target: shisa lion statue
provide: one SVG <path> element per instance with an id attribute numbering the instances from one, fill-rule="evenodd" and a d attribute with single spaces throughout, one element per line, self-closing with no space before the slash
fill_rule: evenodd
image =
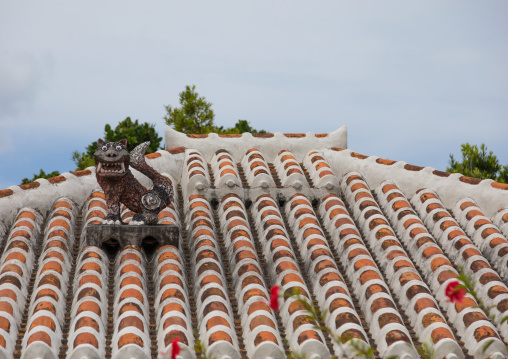
<path id="1" fill-rule="evenodd" d="M 144 155 L 151 142 L 145 142 L 135 147 L 129 155 L 126 139 L 116 142 L 106 142 L 99 138 L 98 147 L 94 155 L 97 181 L 104 192 L 107 206 L 107 213 L 104 224 L 123 224 L 120 214 L 120 202 L 135 213 L 129 225 L 157 224 L 159 212 L 172 202 L 174 193 L 169 180 L 147 164 Z M 152 180 L 154 186 L 149 190 L 139 183 L 130 170 L 129 165 Z"/>

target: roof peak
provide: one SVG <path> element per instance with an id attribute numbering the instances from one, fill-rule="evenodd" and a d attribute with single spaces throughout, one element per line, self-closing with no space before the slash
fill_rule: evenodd
<path id="1" fill-rule="evenodd" d="M 288 133 L 284 134 L 279 132 L 263 134 L 254 134 L 248 133 L 228 135 L 222 135 L 214 133 L 196 135 L 181 133 L 167 126 L 165 130 L 165 149 L 171 152 L 171 149 L 181 147 L 191 149 L 195 149 L 203 153 L 208 162 L 215 152 L 220 149 L 224 149 L 231 153 L 237 162 L 241 161 L 244 154 L 250 149 L 255 148 L 264 153 L 269 163 L 275 158 L 282 148 L 290 150 L 301 163 L 305 154 L 312 150 L 326 149 L 336 147 L 347 148 L 347 127 L 344 125 L 338 129 L 327 134 L 315 134 L 311 132 L 305 133 Z"/>

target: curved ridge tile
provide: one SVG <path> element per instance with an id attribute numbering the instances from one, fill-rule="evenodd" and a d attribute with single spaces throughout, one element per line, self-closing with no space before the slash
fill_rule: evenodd
<path id="1" fill-rule="evenodd" d="M 304 157 L 303 164 L 309 172 L 309 176 L 313 183 L 316 188 L 325 188 L 331 190 L 339 187 L 339 181 L 333 172 L 328 163 L 324 158 L 322 151 L 311 151 Z"/>
<path id="2" fill-rule="evenodd" d="M 101 191 L 94 191 L 89 197 L 87 201 L 83 207 L 83 221 L 80 247 L 79 249 L 80 253 L 83 251 L 86 240 L 87 226 L 90 224 L 102 224 L 107 214 L 107 207 L 104 193 Z"/>
<path id="3" fill-rule="evenodd" d="M 108 309 L 108 301 L 107 297 L 108 285 L 108 265 L 109 259 L 105 252 L 96 247 L 85 247 L 80 255 L 76 269 L 76 275 L 73 288 L 75 294 L 71 309 L 70 320 L 70 328 L 68 340 L 68 359 L 81 359 L 82 357 L 101 358 L 105 357 L 105 345 L 107 325 Z"/>
<path id="4" fill-rule="evenodd" d="M 504 208 L 502 209 L 501 209 L 495 213 L 492 219 L 492 222 L 501 230 L 505 237 L 508 237 L 508 208 Z"/>
<path id="5" fill-rule="evenodd" d="M 120 216 L 123 223 L 128 224 L 130 223 L 135 213 L 129 209 L 122 203 L 121 202 L 120 209 Z"/>
<path id="6" fill-rule="evenodd" d="M 398 311 L 394 300 L 386 283 L 371 254 L 365 245 L 353 220 L 341 199 L 336 194 L 330 194 L 323 198 L 320 207 L 320 211 L 324 224 L 331 235 L 332 241 L 335 248 L 345 266 L 346 274 L 351 283 L 363 312 L 380 355 L 385 358 L 394 355 L 411 358 L 417 355 L 415 350 L 411 343 L 410 334 L 403 324 L 403 320 Z"/>
<path id="7" fill-rule="evenodd" d="M 299 189 L 304 186 L 309 187 L 303 171 L 300 165 L 297 161 L 294 155 L 289 151 L 283 149 L 274 160 L 274 165 L 276 169 L 277 173 L 283 187 L 293 187 Z"/>
<path id="8" fill-rule="evenodd" d="M 457 202 L 453 211 L 462 228 L 473 241 L 478 248 L 494 267 L 507 284 L 508 282 L 508 242 L 506 238 L 500 231 L 484 214 L 475 201 L 471 198 L 465 198 Z"/>
<path id="9" fill-rule="evenodd" d="M 171 344 L 174 339 L 178 338 L 180 342 L 179 344 L 182 349 L 182 354 L 185 359 L 190 358 L 195 358 L 194 351 L 194 337 L 192 331 L 191 313 L 186 282 L 184 264 L 182 258 L 182 254 L 176 247 L 167 245 L 159 248 L 156 253 L 153 260 L 154 271 L 155 303 L 157 338 L 159 352 L 167 352 L 171 350 Z"/>
<path id="10" fill-rule="evenodd" d="M 366 183 L 359 173 L 350 173 L 343 178 L 342 188 L 349 203 L 354 209 L 353 213 L 370 245 L 373 253 L 383 269 L 392 290 L 397 295 L 401 308 L 409 319 L 411 325 L 422 343 L 431 343 L 435 346 L 439 340 L 446 339 L 454 341 L 454 337 L 449 327 L 445 324 L 445 320 L 427 285 L 416 269 L 413 262 L 400 243 L 387 219 L 383 214 Z M 423 304 L 435 314 L 426 318 L 427 323 L 423 323 L 425 311 L 418 311 Z M 394 210 L 405 206 L 400 200 L 394 206 Z M 427 326 L 433 329 L 428 331 Z"/>
<path id="11" fill-rule="evenodd" d="M 476 283 L 475 288 L 484 303 L 495 317 L 494 321 L 506 340 L 508 332 L 508 323 L 499 324 L 502 317 L 508 314 L 508 288 L 476 247 L 462 230 L 459 225 L 446 209 L 438 197 L 433 191 L 425 189 L 418 192 L 410 200 L 429 231 L 438 241 L 441 247 L 451 260 L 456 264 L 461 265 L 464 270 Z M 471 342 L 476 345 L 475 351 L 481 351 L 486 341 L 494 340 L 495 345 L 489 346 L 489 352 L 495 349 L 507 356 L 506 347 L 501 342 L 496 328 L 492 324 L 482 329 L 476 325 L 467 328 L 472 338 Z"/>
<path id="12" fill-rule="evenodd" d="M 0 355 L 7 357 L 11 357 L 15 347 L 18 331 L 18 325 L 21 321 L 25 307 L 28 290 L 28 284 L 35 261 L 35 250 L 40 231 L 40 227 L 42 220 L 42 216 L 35 210 L 28 208 L 22 208 L 17 214 L 16 219 L 6 240 L 4 252 L 0 260 Z"/>
<path id="13" fill-rule="evenodd" d="M 181 355 L 186 359 L 195 358 L 194 347 L 194 340 L 190 305 L 188 297 L 188 291 L 182 250 L 173 246 L 167 245 L 157 249 L 153 259 L 153 280 L 155 289 L 154 294 L 155 299 L 154 308 L 156 315 L 156 323 L 158 350 L 160 352 L 167 352 L 171 350 L 171 344 L 177 337 L 180 341 L 179 345 L 182 349 Z M 175 209 L 176 201 L 159 213 L 159 224 L 169 224 L 181 227 L 179 216 Z"/>
<path id="14" fill-rule="evenodd" d="M 230 188 L 235 186 L 240 187 L 242 186 L 241 182 L 236 165 L 231 155 L 228 151 L 223 149 L 218 149 L 212 158 L 210 163 L 214 175 L 216 188 L 226 187 L 230 187 Z"/>
<path id="15" fill-rule="evenodd" d="M 256 220 L 257 229 L 264 251 L 264 255 L 270 272 L 268 273 L 272 283 L 279 285 L 283 294 L 291 294 L 297 289 L 301 295 L 312 301 L 311 296 L 300 271 L 291 244 L 276 203 L 270 195 L 261 195 L 254 201 L 252 210 Z M 308 321 L 306 312 L 303 306 L 291 297 L 287 298 L 283 297 L 280 311 L 282 320 L 285 327 L 290 348 L 306 356 L 317 354 L 322 358 L 329 358 L 330 354 L 325 343 L 325 339 L 321 330 L 314 328 L 314 324 Z"/>
<path id="16" fill-rule="evenodd" d="M 317 218 L 308 199 L 302 194 L 294 194 L 287 203 L 285 207 L 287 217 L 301 252 L 305 265 L 305 269 L 309 276 L 321 311 L 326 313 L 325 324 L 332 329 L 334 334 L 346 338 L 352 338 L 356 339 L 355 345 L 365 348 L 369 347 L 367 335 L 362 327 L 360 318 L 354 307 L 354 302 L 338 269 L 324 234 L 321 229 Z M 335 354 L 339 357 L 352 355 L 354 349 L 346 344 L 340 346 L 334 343 Z"/>
<path id="17" fill-rule="evenodd" d="M 277 329 L 276 319 L 268 306 L 269 297 L 263 277 L 262 270 L 256 252 L 251 231 L 247 221 L 247 214 L 239 195 L 232 194 L 224 197 L 221 202 L 219 209 L 221 228 L 228 251 L 229 263 L 233 278 L 233 282 L 240 313 L 244 339 L 248 357 L 253 358 L 263 357 L 278 358 L 285 358 L 282 348 L 282 341 Z"/>
<path id="18" fill-rule="evenodd" d="M 437 244 L 434 238 L 427 230 L 421 219 L 417 215 L 400 189 L 392 181 L 385 181 L 376 189 L 377 196 L 382 207 L 396 230 L 399 237 L 408 249 L 416 264 L 427 281 L 435 297 L 456 328 L 461 339 L 469 350 L 476 351 L 475 347 L 471 345 L 470 338 L 466 334 L 466 324 L 463 320 L 465 315 L 477 315 L 479 320 L 483 320 L 483 324 L 489 325 L 488 320 L 477 307 L 478 303 L 469 294 L 462 304 L 458 306 L 448 301 L 448 298 L 444 295 L 446 287 L 451 281 L 456 280 L 458 274 L 452 263 Z M 454 352 L 461 349 L 451 343 L 445 343 L 444 349 L 449 346 L 449 352 Z M 440 341 L 435 343 L 439 346 Z"/>
<path id="19" fill-rule="evenodd" d="M 210 187 L 211 183 L 206 161 L 200 152 L 196 150 L 186 150 L 183 166 L 181 183 L 184 190 L 184 196 L 188 196 L 194 193 Z"/>
<path id="20" fill-rule="evenodd" d="M 245 154 L 241 162 L 243 168 L 245 172 L 246 178 L 248 183 L 251 188 L 255 188 L 259 187 L 264 188 L 275 188 L 276 186 L 272 176 L 271 176 L 269 167 L 263 155 L 259 150 L 255 149 L 249 149 Z"/>
<path id="21" fill-rule="evenodd" d="M 164 224 L 175 225 L 179 227 L 181 227 L 179 218 L 177 210 L 175 208 L 174 204 L 171 204 L 171 205 L 167 207 L 160 212 L 158 216 L 158 224 Z"/>
<path id="22" fill-rule="evenodd" d="M 38 272 L 35 281 L 28 314 L 27 329 L 22 344 L 22 358 L 32 358 L 43 353 L 49 358 L 57 358 L 61 341 L 65 315 L 65 299 L 71 264 L 71 251 L 74 245 L 74 235 L 77 212 L 76 205 L 68 198 L 59 198 L 53 207 L 44 234 L 42 246 L 42 252 L 39 258 Z"/>
<path id="23" fill-rule="evenodd" d="M 222 357 L 227 354 L 232 358 L 240 358 L 239 347 L 234 326 L 233 312 L 226 288 L 227 287 L 214 225 L 212 211 L 207 200 L 202 196 L 194 195 L 189 198 L 187 205 L 188 240 L 191 251 L 191 261 L 194 265 L 191 271 L 194 278 L 194 295 L 196 299 L 198 326 L 198 332 L 206 348 L 206 355 Z"/>
<path id="24" fill-rule="evenodd" d="M 149 306 L 147 294 L 148 288 L 145 271 L 146 265 L 146 260 L 144 255 L 137 246 L 125 246 L 117 256 L 115 266 L 115 296 L 113 310 L 113 320 L 114 330 L 112 340 L 112 359 L 129 357 L 142 358 L 151 358 L 150 346 L 151 344 L 149 332 Z"/>

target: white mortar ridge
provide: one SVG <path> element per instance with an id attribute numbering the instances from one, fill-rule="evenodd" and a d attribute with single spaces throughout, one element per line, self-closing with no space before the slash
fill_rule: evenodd
<path id="1" fill-rule="evenodd" d="M 268 162 L 271 162 L 283 148 L 293 152 L 298 161 L 301 162 L 305 154 L 311 150 L 316 149 L 333 148 L 331 147 L 347 148 L 347 127 L 343 126 L 324 137 L 316 137 L 314 133 L 310 132 L 306 133 L 304 137 L 288 137 L 281 133 L 277 132 L 273 134 L 273 137 L 255 137 L 249 133 L 244 133 L 238 137 L 221 137 L 215 133 L 209 133 L 206 138 L 192 138 L 183 133 L 174 130 L 166 125 L 165 134 L 165 145 L 166 149 L 177 147 L 194 148 L 205 154 L 208 163 L 217 149 L 225 149 L 232 154 L 236 162 L 240 162 L 247 150 L 254 148 L 259 149 L 264 155 Z"/>
<path id="2" fill-rule="evenodd" d="M 456 202 L 466 196 L 474 198 L 482 209 L 487 217 L 492 217 L 499 209 L 506 208 L 508 203 L 508 191 L 491 187 L 492 180 L 483 180 L 478 184 L 474 185 L 460 181 L 461 174 L 457 173 L 452 174 L 447 177 L 443 177 L 433 174 L 434 168 L 426 167 L 419 171 L 413 171 L 403 168 L 407 163 L 403 161 L 398 161 L 391 165 L 384 165 L 375 161 L 380 157 L 370 156 L 364 159 L 356 158 L 351 155 L 353 151 L 348 148 L 342 151 L 322 150 L 325 158 L 332 168 L 334 173 L 340 178 L 349 172 L 355 171 L 360 173 L 371 188 L 375 188 L 387 179 L 391 179 L 409 199 L 421 188 L 427 188 L 436 192 L 447 208 L 452 208 Z"/>

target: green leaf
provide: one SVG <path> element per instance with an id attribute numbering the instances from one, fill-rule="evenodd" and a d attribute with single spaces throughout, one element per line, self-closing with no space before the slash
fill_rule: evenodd
<path id="1" fill-rule="evenodd" d="M 492 151 L 489 151 L 484 143 L 482 143 L 479 149 L 477 145 L 471 145 L 468 143 L 461 144 L 462 162 L 459 162 L 454 159 L 453 155 L 450 155 L 449 166 L 446 170 L 451 173 L 461 173 L 466 176 L 484 179 L 490 179 L 504 181 L 508 180 L 508 168 L 500 165 L 497 158 Z"/>
<path id="2" fill-rule="evenodd" d="M 41 168 L 39 174 L 34 174 L 32 179 L 24 178 L 22 179 L 22 183 L 20 184 L 27 184 L 33 182 L 37 179 L 38 179 L 42 178 L 45 179 L 53 177 L 60 175 L 61 174 L 57 171 L 54 171 L 50 173 L 46 174 L 44 170 L 42 169 Z"/>
<path id="3" fill-rule="evenodd" d="M 483 353 L 485 353 L 490 346 L 494 343 L 494 340 L 489 340 L 484 346 L 482 352 Z"/>

